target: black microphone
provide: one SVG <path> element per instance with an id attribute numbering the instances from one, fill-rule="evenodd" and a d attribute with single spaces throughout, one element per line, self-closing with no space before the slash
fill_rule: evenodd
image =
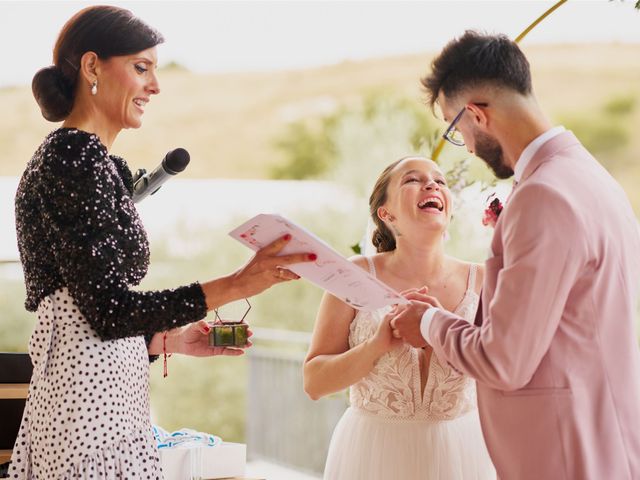
<path id="1" fill-rule="evenodd" d="M 138 203 L 148 196 L 155 193 L 161 186 L 166 181 L 184 170 L 190 161 L 190 156 L 186 149 L 181 148 L 177 148 L 168 152 L 158 167 L 149 174 L 145 174 L 134 180 L 133 194 L 132 197 L 134 203 Z"/>

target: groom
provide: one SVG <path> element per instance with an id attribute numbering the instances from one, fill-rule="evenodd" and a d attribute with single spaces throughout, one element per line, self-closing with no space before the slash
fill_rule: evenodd
<path id="1" fill-rule="evenodd" d="M 640 479 L 640 356 L 634 323 L 640 268 L 640 238 L 637 221 L 623 190 L 569 131 L 551 125 L 536 102 L 532 89 L 528 61 L 515 43 L 502 35 L 485 35 L 470 31 L 449 43 L 432 63 L 432 73 L 422 81 L 433 105 L 437 103 L 450 124 L 446 138 L 482 158 L 501 179 L 514 175 L 516 185 L 497 223 L 491 245 L 492 256 L 487 260 L 480 310 L 475 325 L 443 309 L 436 299 L 420 291 L 411 294 L 411 307 L 397 307 L 391 324 L 395 334 L 416 347 L 430 345 L 439 359 L 477 380 L 479 407 L 484 436 L 501 480 Z"/>

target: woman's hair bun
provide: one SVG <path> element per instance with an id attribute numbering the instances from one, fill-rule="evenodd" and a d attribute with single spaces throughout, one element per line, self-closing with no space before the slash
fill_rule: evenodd
<path id="1" fill-rule="evenodd" d="M 32 82 L 32 91 L 36 101 L 40 107 L 43 117 L 47 120 L 53 122 L 58 122 L 63 120 L 70 114 L 73 104 L 73 92 L 70 83 L 65 77 L 60 68 L 55 65 L 40 69 L 34 76 Z"/>
<path id="2" fill-rule="evenodd" d="M 378 228 L 375 229 L 372 235 L 372 242 L 378 253 L 384 252 L 391 251 L 395 250 L 396 246 L 396 241 L 391 231 L 387 228 L 385 224 L 380 221 Z"/>

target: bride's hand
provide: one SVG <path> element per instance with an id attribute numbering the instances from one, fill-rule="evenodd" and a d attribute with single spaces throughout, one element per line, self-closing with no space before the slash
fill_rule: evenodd
<path id="1" fill-rule="evenodd" d="M 372 346 L 380 357 L 381 356 L 403 343 L 401 339 L 393 337 L 392 333 L 392 329 L 390 325 L 390 321 L 395 315 L 394 310 L 392 312 L 386 315 L 380 322 L 374 336 L 369 340 Z"/>
<path id="2" fill-rule="evenodd" d="M 444 307 L 440 303 L 437 298 L 432 296 L 428 295 L 428 286 L 424 286 L 419 289 L 414 288 L 406 290 L 401 293 L 402 296 L 411 301 L 413 300 L 428 304 L 428 305 L 444 310 Z"/>
<path id="3" fill-rule="evenodd" d="M 253 345 L 250 341 L 243 347 L 210 347 L 208 341 L 208 335 L 211 330 L 211 328 L 205 320 L 202 320 L 171 330 L 167 332 L 167 353 L 178 353 L 186 355 L 199 357 L 220 355 L 235 356 L 243 355 L 245 349 Z M 248 330 L 248 337 L 252 336 L 252 332 Z"/>

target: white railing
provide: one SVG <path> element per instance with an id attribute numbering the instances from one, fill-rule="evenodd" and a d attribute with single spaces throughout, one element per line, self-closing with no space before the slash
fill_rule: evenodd
<path id="1" fill-rule="evenodd" d="M 248 459 L 262 459 L 315 473 L 322 473 L 330 438 L 336 424 L 347 405 L 347 395 L 343 393 L 314 402 L 307 397 L 303 390 L 302 377 L 302 365 L 310 339 L 310 333 L 253 328 L 254 334 L 252 340 L 255 346 L 248 350 L 249 370 L 247 430 Z"/>

